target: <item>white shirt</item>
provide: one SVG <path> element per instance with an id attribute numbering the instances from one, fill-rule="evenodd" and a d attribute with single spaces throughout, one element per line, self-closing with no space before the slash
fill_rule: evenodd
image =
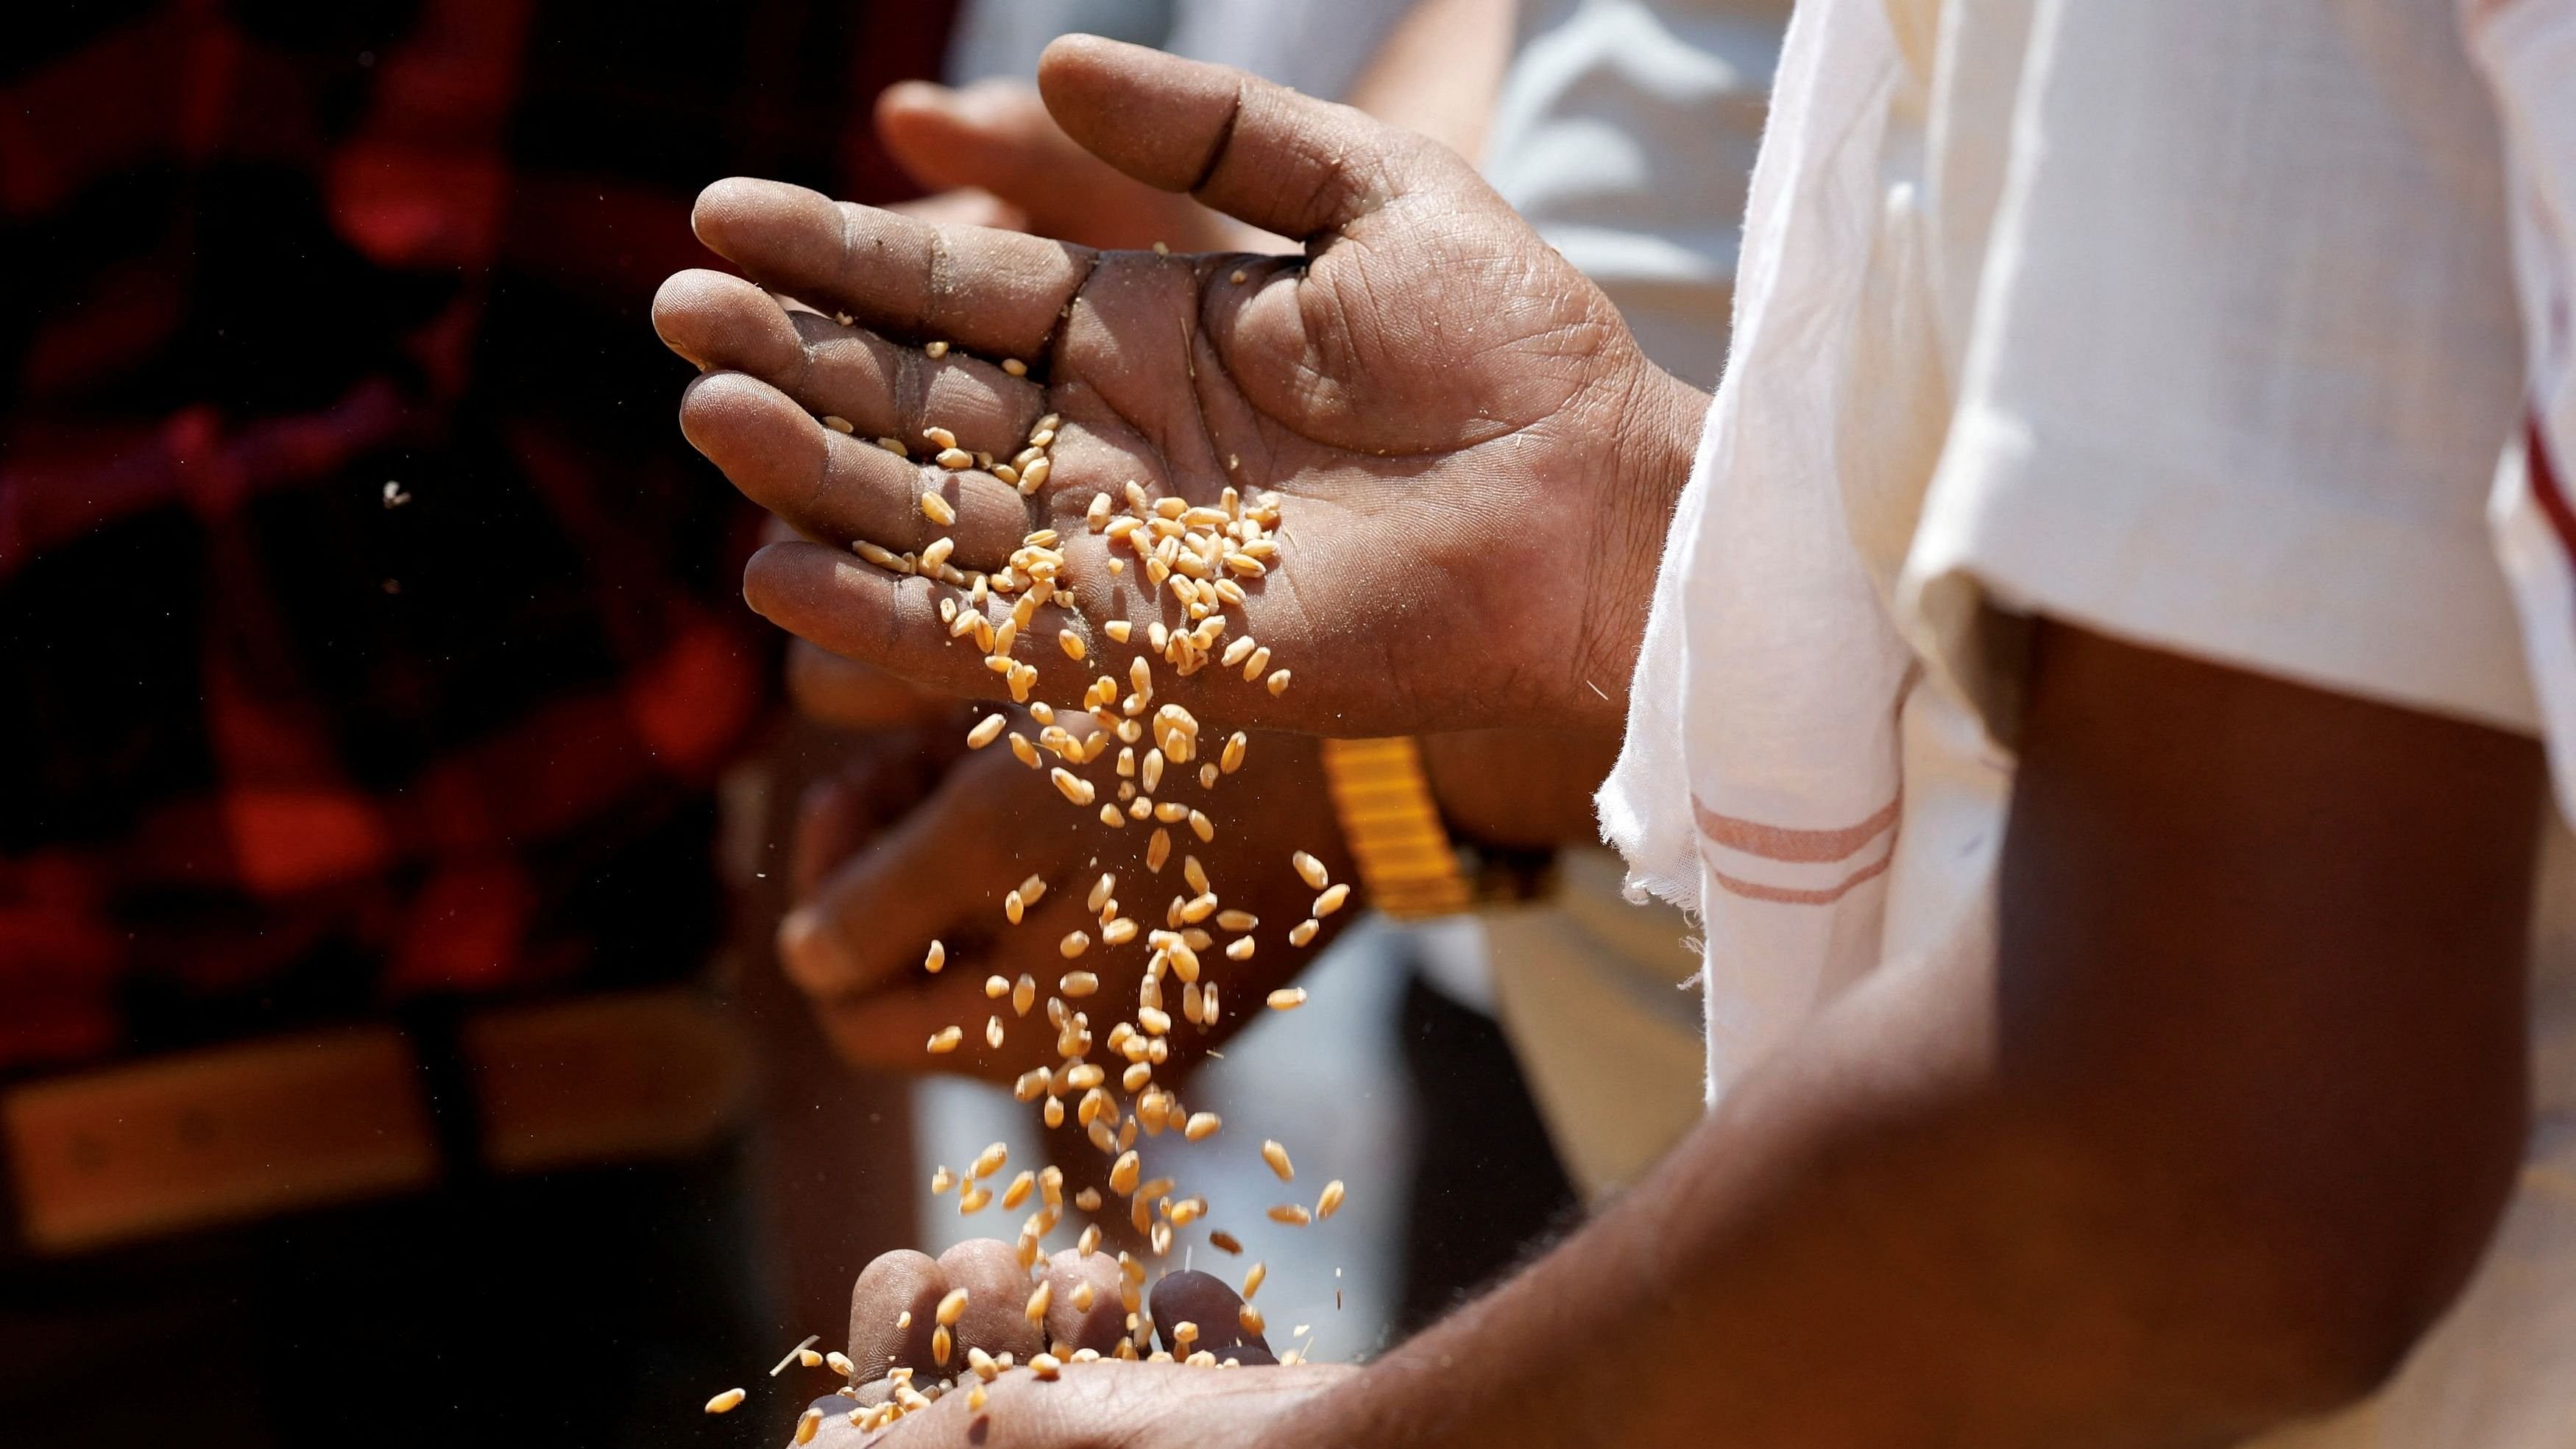
<path id="1" fill-rule="evenodd" d="M 2447 0 L 2164 0 L 2135 6 L 2053 0 L 1810 0 L 1794 19 L 1748 219 L 1734 351 L 1658 588 L 1627 757 L 1604 792 L 1605 819 L 1641 877 L 1707 914 L 1712 1086 L 1720 1091 L 1861 972 L 1927 952 L 1991 950 L 1987 927 L 2019 696 L 2016 641 L 2036 612 L 2149 645 L 2404 706 L 2534 732 L 2558 686 L 2532 661 L 2485 515 L 2500 456 L 2524 412 L 2526 367 L 2495 115 Z M 2576 843 L 2557 822 L 2545 842 L 2533 955 L 2534 1116 L 2521 1185 L 2469 1290 L 2380 1396 L 2266 1444 L 2491 1449 L 2576 1443 Z"/>

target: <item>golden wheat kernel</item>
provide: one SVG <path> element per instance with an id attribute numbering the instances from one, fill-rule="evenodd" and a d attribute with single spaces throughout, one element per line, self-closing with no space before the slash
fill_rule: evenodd
<path id="1" fill-rule="evenodd" d="M 1089 948 L 1092 940 L 1086 932 L 1077 930 L 1064 935 L 1059 944 L 1059 954 L 1066 959 L 1080 958 Z M 1087 975 L 1090 973 L 1074 973 L 1078 975 Z"/>
<path id="2" fill-rule="evenodd" d="M 1241 730 L 1230 735 L 1222 750 L 1219 762 L 1223 773 L 1230 774 L 1239 770 L 1248 752 L 1248 735 Z"/>
<path id="3" fill-rule="evenodd" d="M 1292 853 L 1291 863 L 1297 874 L 1312 889 L 1321 891 L 1330 884 L 1329 872 L 1320 859 L 1308 852 L 1300 850 Z"/>
<path id="4" fill-rule="evenodd" d="M 1171 1021 L 1169 1015 L 1162 1010 L 1151 1008 L 1140 1008 L 1138 1015 L 1138 1023 L 1140 1028 L 1149 1035 L 1162 1035 L 1170 1030 Z"/>
<path id="5" fill-rule="evenodd" d="M 1313 915 L 1318 918 L 1328 916 L 1339 910 L 1348 899 L 1350 888 L 1347 882 L 1330 886 L 1318 895 L 1313 905 Z"/>
<path id="6" fill-rule="evenodd" d="M 1035 1378 L 1044 1381 L 1054 1381 L 1059 1377 L 1061 1362 L 1055 1355 L 1045 1352 L 1039 1352 L 1031 1357 L 1028 1366 Z"/>
<path id="7" fill-rule="evenodd" d="M 943 1194 L 956 1183 L 957 1178 L 946 1166 L 942 1165 L 935 1169 L 930 1180 L 930 1191 L 935 1195 Z"/>
<path id="8" fill-rule="evenodd" d="M 1178 824 L 1187 818 L 1188 808 L 1177 802 L 1162 802 L 1154 804 L 1153 817 L 1163 824 Z"/>
<path id="9" fill-rule="evenodd" d="M 728 1412 L 741 1404 L 747 1396 L 745 1390 L 740 1388 L 732 1388 L 721 1392 L 707 1400 L 704 1411 L 709 1414 L 720 1414 Z"/>
<path id="10" fill-rule="evenodd" d="M 1256 649 L 1250 657 L 1246 659 L 1242 668 L 1242 676 L 1247 683 L 1259 679 L 1268 666 L 1270 655 L 1270 649 L 1266 645 Z"/>
<path id="11" fill-rule="evenodd" d="M 1006 1035 L 999 1015 L 990 1016 L 984 1034 L 989 1047 L 997 1049 L 1003 1044 Z"/>
<path id="12" fill-rule="evenodd" d="M 1280 1204 L 1267 1209 L 1267 1215 L 1272 1221 L 1290 1226 L 1303 1227 L 1311 1222 L 1311 1214 L 1304 1206 L 1297 1204 Z"/>
<path id="13" fill-rule="evenodd" d="M 1167 859 L 1170 851 L 1170 839 L 1168 831 L 1158 828 L 1149 843 L 1146 861 L 1149 872 L 1158 873 Z"/>
<path id="14" fill-rule="evenodd" d="M 997 671 L 1016 677 L 1020 666 L 1008 658 L 1022 625 L 1015 613 L 996 627 L 992 652 L 994 658 L 1002 660 L 1003 664 Z"/>
<path id="15" fill-rule="evenodd" d="M 1066 998 L 1080 999 L 1091 996 L 1097 992 L 1099 984 L 1097 974 L 1087 971 L 1073 971 L 1065 974 L 1060 980 L 1060 989 Z M 1082 936 L 1079 931 L 1072 936 Z M 1068 943 L 1074 938 L 1068 937 Z"/>
<path id="16" fill-rule="evenodd" d="M 881 436 L 874 440 L 875 446 L 899 457 L 909 458 L 909 450 L 902 441 L 893 437 Z"/>
<path id="17" fill-rule="evenodd" d="M 1141 1176 L 1141 1161 L 1133 1150 L 1124 1151 L 1114 1162 L 1108 1180 L 1108 1186 L 1112 1192 L 1123 1196 L 1133 1191 Z"/>
<path id="18" fill-rule="evenodd" d="M 1186 1140 L 1198 1141 L 1216 1133 L 1222 1127 L 1222 1120 L 1217 1113 L 1203 1111 L 1191 1115 L 1183 1128 Z"/>
<path id="19" fill-rule="evenodd" d="M 1199 987 L 1194 983 L 1184 985 L 1182 996 L 1182 1013 L 1184 1018 L 1192 1024 L 1202 1024 L 1204 1020 Z"/>
<path id="20" fill-rule="evenodd" d="M 924 571 L 935 572 L 945 563 L 955 547 L 954 539 L 943 535 L 922 550 L 918 566 Z"/>
<path id="21" fill-rule="evenodd" d="M 928 1039 L 926 1050 L 932 1054 L 946 1054 L 954 1051 L 963 1039 L 962 1028 L 952 1025 L 939 1030 Z"/>
<path id="22" fill-rule="evenodd" d="M 1153 1066 L 1151 1062 L 1138 1062 L 1130 1065 L 1123 1070 L 1121 1079 L 1123 1088 L 1131 1093 L 1141 1090 L 1151 1079 Z"/>
<path id="23" fill-rule="evenodd" d="M 1031 1196 L 1035 1189 L 1036 1177 L 1034 1171 L 1022 1170 L 1010 1183 L 1001 1196 L 1001 1206 L 1006 1210 L 1015 1210 Z"/>
<path id="24" fill-rule="evenodd" d="M 991 1201 L 991 1192 L 981 1184 L 969 1184 L 961 1194 L 959 1208 L 960 1215 L 970 1215 L 979 1211 Z"/>
<path id="25" fill-rule="evenodd" d="M 1036 1003 L 1036 982 L 1030 974 L 1022 973 L 1014 983 L 1011 1000 L 1016 1015 L 1025 1017 Z"/>
<path id="26" fill-rule="evenodd" d="M 959 448 L 951 447 L 942 450 L 936 454 L 934 460 L 939 467 L 948 471 L 962 471 L 975 466 L 975 455 Z M 944 526 L 953 521 L 954 515 L 951 509 L 947 518 L 942 518 L 925 506 L 924 513 Z"/>
<path id="27" fill-rule="evenodd" d="M 1314 1218 L 1318 1221 L 1329 1219 L 1341 1208 L 1345 1197 L 1345 1184 L 1338 1178 L 1327 1183 L 1320 1195 L 1313 1213 Z"/>
<path id="28" fill-rule="evenodd" d="M 967 742 L 971 748 L 980 749 L 992 743 L 1003 731 L 1007 723 L 1006 716 L 997 712 L 988 715 L 968 733 Z"/>
<path id="29" fill-rule="evenodd" d="M 1312 917 L 1292 927 L 1288 934 L 1289 944 L 1294 947 L 1305 947 L 1319 934 L 1320 922 Z"/>
<path id="30" fill-rule="evenodd" d="M 989 976 L 984 984 L 984 991 L 988 999 L 999 999 L 1009 994 L 1010 984 L 1006 977 L 997 974 Z"/>
<path id="31" fill-rule="evenodd" d="M 1017 485 L 1018 492 L 1025 496 L 1034 494 L 1045 482 L 1051 473 L 1052 462 L 1050 458 L 1042 457 L 1028 464 L 1021 472 Z"/>
<path id="32" fill-rule="evenodd" d="M 1098 818 L 1104 826 L 1115 829 L 1123 829 L 1126 823 L 1126 818 L 1115 803 L 1103 803 L 1100 807 Z"/>
<path id="33" fill-rule="evenodd" d="M 949 350 L 950 344 L 945 340 L 931 342 L 925 345 L 924 351 L 927 356 L 933 359 L 943 358 Z M 944 432 L 946 430 L 935 430 Z"/>
<path id="34" fill-rule="evenodd" d="M 1215 912 L 1219 899 L 1212 893 L 1204 893 L 1190 899 L 1183 907 L 1181 919 L 1186 923 L 1194 924 L 1204 921 Z"/>
<path id="35" fill-rule="evenodd" d="M 1213 822 L 1204 812 L 1194 809 L 1188 813 L 1189 824 L 1192 831 L 1203 843 L 1212 842 L 1215 832 Z"/>
<path id="36" fill-rule="evenodd" d="M 1058 766 L 1051 771 L 1050 777 L 1061 795 L 1078 806 L 1087 806 L 1093 803 L 1096 792 L 1089 782 Z"/>
<path id="37" fill-rule="evenodd" d="M 1024 1307 L 1024 1317 L 1030 1324 L 1039 1325 L 1043 1323 L 1052 1299 L 1052 1280 L 1041 1280 L 1029 1296 Z"/>
<path id="38" fill-rule="evenodd" d="M 1024 1103 L 1033 1102 L 1045 1094 L 1051 1075 L 1048 1068 L 1039 1067 L 1023 1074 L 1014 1081 L 1013 1092 L 1015 1100 Z"/>
<path id="39" fill-rule="evenodd" d="M 854 552 L 864 560 L 879 567 L 892 569 L 898 567 L 899 559 L 893 552 L 866 540 L 854 540 L 851 546 Z"/>
<path id="40" fill-rule="evenodd" d="M 1004 913 L 1009 923 L 1016 925 L 1022 921 L 1025 911 L 1025 900 L 1017 890 L 1006 893 L 1003 905 Z"/>
<path id="41" fill-rule="evenodd" d="M 1065 1116 L 1064 1105 L 1060 1098 L 1049 1097 L 1044 1104 L 1042 1114 L 1046 1126 L 1051 1130 L 1062 1127 Z"/>

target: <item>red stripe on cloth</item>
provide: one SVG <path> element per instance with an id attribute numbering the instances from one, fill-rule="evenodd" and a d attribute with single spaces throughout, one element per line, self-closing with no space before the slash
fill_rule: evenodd
<path id="1" fill-rule="evenodd" d="M 1692 804 L 1698 827 L 1712 842 L 1736 851 L 1787 863 L 1822 863 L 1846 859 L 1893 826 L 1901 811 L 1901 794 L 1878 811 L 1856 824 L 1834 829 L 1800 829 L 1754 821 L 1715 812 L 1693 797 Z"/>
<path id="2" fill-rule="evenodd" d="M 1891 867 L 1894 856 L 1892 851 L 1830 887 L 1817 889 L 1796 889 L 1766 885 L 1733 877 L 1711 868 L 1710 875 L 1725 890 L 1740 897 L 1771 903 L 1803 905 L 1828 905 L 1837 901 L 1853 889 L 1883 874 Z"/>

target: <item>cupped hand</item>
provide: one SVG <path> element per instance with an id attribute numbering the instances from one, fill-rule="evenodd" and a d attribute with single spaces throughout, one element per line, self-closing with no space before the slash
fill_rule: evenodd
<path id="1" fill-rule="evenodd" d="M 853 1285 L 847 1353 L 851 1366 L 848 1389 L 812 1401 L 818 1421 L 812 1442 L 829 1446 L 881 1440 L 923 1445 L 1060 1446 L 1159 1443 L 1203 1449 L 1245 1442 L 1267 1419 L 1352 1371 L 1341 1365 L 1279 1365 L 1259 1324 L 1231 1287 L 1209 1274 L 1185 1270 L 1165 1273 L 1146 1291 L 1129 1285 L 1116 1258 L 1067 1250 L 1025 1269 L 1011 1244 L 973 1239 L 933 1259 L 914 1251 L 891 1251 L 872 1262 Z M 1236 1363 L 1232 1369 L 1139 1360 L 1158 1355 L 1186 1359 L 1193 1350 Z M 876 1407 L 898 1396 L 898 1382 L 920 1397 L 900 1419 Z M 941 1304 L 964 1294 L 941 1343 Z M 1042 1352 L 1059 1361 L 1043 1379 L 1029 1365 Z M 1041 1282 L 1049 1297 L 1035 1318 L 1027 1310 Z M 1184 1322 L 1196 1329 L 1187 1345 L 1174 1337 Z M 1008 1356 L 1010 1369 L 978 1364 Z"/>
<path id="2" fill-rule="evenodd" d="M 1459 158 L 1423 140 L 1242 74 L 1107 42 L 1077 38 L 1050 48 L 1039 77 L 1049 111 L 1079 143 L 1126 174 L 1304 242 L 1302 258 L 1105 252 L 1005 232 L 935 225 L 756 180 L 718 182 L 699 201 L 698 233 L 752 280 L 691 271 L 665 284 L 655 319 L 669 345 L 707 369 L 683 397 L 683 430 L 739 486 L 813 541 L 771 545 L 747 569 L 746 598 L 767 617 L 835 652 L 953 692 L 994 696 L 1002 682 L 937 613 L 958 588 L 868 564 L 850 551 L 861 540 L 903 554 L 952 537 L 954 567 L 994 574 L 1034 529 L 1058 529 L 1075 606 L 1050 605 L 1020 634 L 1018 657 L 1039 670 L 1037 697 L 1065 702 L 1142 651 L 1110 642 L 1109 622 L 1188 622 L 1135 568 L 1110 572 L 1111 542 L 1084 526 L 1092 501 L 1135 480 L 1150 495 L 1213 505 L 1226 488 L 1280 495 L 1278 567 L 1244 582 L 1230 637 L 1255 636 L 1293 680 L 1276 694 L 1221 668 L 1155 674 L 1157 694 L 1216 722 L 1345 734 L 1414 732 L 1499 718 L 1597 729 L 1619 718 L 1665 523 L 1697 431 L 1699 396 L 1645 361 L 1607 301 L 1510 212 Z M 871 444 L 947 427 L 963 450 L 1012 457 L 1043 414 L 1059 416 L 1046 482 L 1025 494 L 982 468 L 942 471 Z M 783 309 L 764 286 L 853 321 Z M 931 523 L 919 500 L 938 491 L 956 521 Z M 1056 652 L 1062 633 L 1082 641 L 1084 664 Z"/>

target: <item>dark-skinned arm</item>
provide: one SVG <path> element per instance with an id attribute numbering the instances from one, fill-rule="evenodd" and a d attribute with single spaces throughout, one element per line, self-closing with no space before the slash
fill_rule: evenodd
<path id="1" fill-rule="evenodd" d="M 1720 1444 L 1763 1446 L 2214 1445 L 2369 1391 L 2446 1306 L 2476 1259 L 2512 1180 L 2524 1133 L 2524 930 L 2543 779 L 2531 741 L 2044 626 L 2037 646 L 1999 889 L 1998 947 L 1872 978 L 1741 1084 L 1652 1179 L 1534 1268 L 1275 1426 L 1278 1445 Z"/>

